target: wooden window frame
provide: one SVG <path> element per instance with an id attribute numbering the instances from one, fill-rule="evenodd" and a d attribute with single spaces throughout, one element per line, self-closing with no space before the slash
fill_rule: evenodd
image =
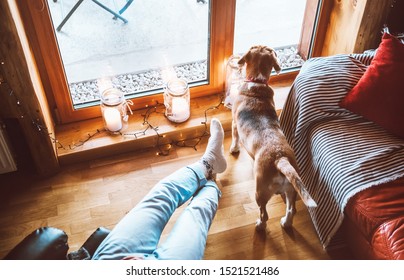
<path id="1" fill-rule="evenodd" d="M 78 109 L 73 108 L 63 64 L 59 52 L 56 36 L 47 3 L 43 0 L 17 0 L 18 7 L 22 16 L 24 27 L 31 46 L 34 57 L 39 70 L 39 74 L 56 124 L 63 124 L 102 116 L 100 110 L 97 106 Z M 232 56 L 236 6 L 236 0 L 229 0 L 223 1 L 211 0 L 210 13 L 210 39 L 209 68 L 208 72 L 209 78 L 209 84 L 191 87 L 191 97 L 196 98 L 204 95 L 224 92 L 224 78 L 225 64 L 228 57 Z M 316 46 L 307 47 L 314 42 L 307 38 L 318 37 L 314 32 L 314 22 L 312 18 L 318 2 L 322 5 L 322 0 L 308 0 L 305 13 L 299 50 L 307 56 L 310 49 L 315 51 Z M 135 98 L 133 109 L 139 109 L 149 105 L 153 105 L 157 102 L 163 102 L 163 97 L 161 93 Z M 295 71 L 271 78 L 275 81 L 293 78 L 298 73 Z"/>

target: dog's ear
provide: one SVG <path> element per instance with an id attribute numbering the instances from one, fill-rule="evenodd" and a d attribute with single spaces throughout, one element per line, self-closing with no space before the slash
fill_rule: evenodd
<path id="1" fill-rule="evenodd" d="M 245 54 L 244 54 L 238 62 L 239 67 L 240 66 L 243 66 L 248 60 L 250 56 L 250 51 L 249 51 Z"/>
<path id="2" fill-rule="evenodd" d="M 278 61 L 277 56 L 277 54 L 275 50 L 269 47 L 265 46 L 266 51 L 267 51 L 272 54 L 272 66 L 278 75 L 280 73 L 281 69 L 281 68 Z"/>
<path id="3" fill-rule="evenodd" d="M 276 56 L 274 56 L 274 60 L 273 67 L 277 74 L 279 74 L 281 72 L 281 68 L 278 62 L 278 60 Z"/>
<path id="4" fill-rule="evenodd" d="M 277 74 L 279 74 L 281 72 L 281 68 L 278 61 L 276 52 L 273 50 L 272 49 L 273 55 L 273 67 Z"/>

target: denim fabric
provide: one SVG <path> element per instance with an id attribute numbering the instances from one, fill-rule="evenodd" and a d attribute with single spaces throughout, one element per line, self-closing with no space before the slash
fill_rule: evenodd
<path id="1" fill-rule="evenodd" d="M 206 244 L 207 233 L 218 207 L 218 203 L 221 193 L 215 182 L 206 180 L 202 167 L 198 162 L 178 170 L 160 181 L 116 226 L 98 248 L 92 259 L 121 259 L 125 257 L 132 256 L 148 259 L 202 259 Z M 163 230 L 175 210 L 189 200 L 190 201 L 176 222 L 165 242 L 159 246 L 159 241 Z"/>

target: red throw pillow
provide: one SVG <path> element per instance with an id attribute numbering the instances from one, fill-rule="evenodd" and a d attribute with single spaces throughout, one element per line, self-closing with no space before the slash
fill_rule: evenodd
<path id="1" fill-rule="evenodd" d="M 349 110 L 379 125 L 388 131 L 404 138 L 404 45 L 395 37 L 387 33 L 385 33 L 377 51 L 371 63 L 359 81 L 345 97 L 340 101 L 340 106 Z"/>

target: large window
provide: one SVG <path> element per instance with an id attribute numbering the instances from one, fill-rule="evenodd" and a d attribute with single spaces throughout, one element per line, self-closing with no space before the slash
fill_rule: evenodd
<path id="1" fill-rule="evenodd" d="M 306 1 L 286 0 L 238 0 L 236 3 L 236 10 L 233 53 L 238 54 L 244 54 L 251 46 L 259 44 L 270 46 L 277 51 L 278 58 L 283 70 L 285 71 L 298 68 L 302 65 L 303 60 L 299 54 L 298 50 L 305 10 Z"/>
<path id="2" fill-rule="evenodd" d="M 107 87 L 119 88 L 129 98 L 134 98 L 135 110 L 162 100 L 163 87 L 168 78 L 174 76 L 187 78 L 191 87 L 191 98 L 209 94 L 222 92 L 224 88 L 224 71 L 227 58 L 233 54 L 243 54 L 251 45 L 264 44 L 276 49 L 284 72 L 297 69 L 303 62 L 301 49 L 308 51 L 314 26 L 304 22 L 314 22 L 320 0 L 295 1 L 291 0 L 172 0 L 168 1 L 158 0 L 141 1 L 137 0 L 44 0 L 44 9 L 40 9 L 30 1 L 20 0 L 19 6 L 23 14 L 28 15 L 32 18 L 31 36 L 36 35 L 31 40 L 51 107 L 55 108 L 55 117 L 60 124 L 100 116 L 98 105 L 100 92 Z M 26 25 L 31 24 L 25 19 Z"/>
<path id="3" fill-rule="evenodd" d="M 181 0 L 163 1 L 159 0 L 137 1 L 115 0 L 103 1 L 107 7 L 99 6 L 97 2 L 89 1 L 80 2 L 48 0 L 51 15 L 60 52 L 64 67 L 74 109 L 91 106 L 99 100 L 99 93 L 106 87 L 114 87 L 120 89 L 128 98 L 151 94 L 162 89 L 164 85 L 171 76 L 185 78 L 190 84 L 208 84 L 207 70 L 209 39 L 209 16 L 210 6 L 209 2 Z M 116 18 L 114 11 L 123 18 Z"/>

